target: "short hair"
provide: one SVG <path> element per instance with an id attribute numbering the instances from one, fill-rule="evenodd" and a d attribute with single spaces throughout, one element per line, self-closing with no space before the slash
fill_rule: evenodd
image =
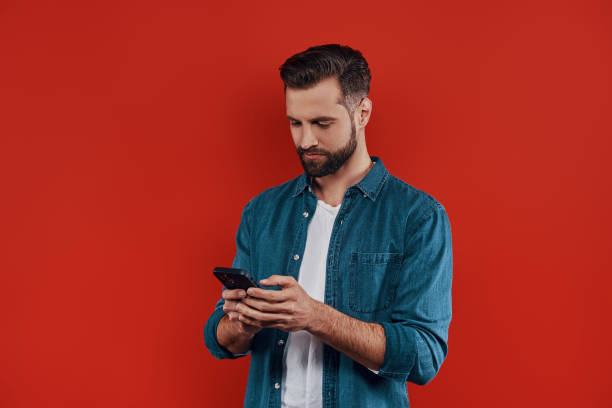
<path id="1" fill-rule="evenodd" d="M 337 102 L 345 107 L 351 116 L 362 98 L 368 96 L 371 78 L 371 74 L 367 62 L 360 52 L 347 46 L 338 44 L 326 44 L 311 47 L 290 57 L 279 67 L 281 79 L 283 80 L 285 94 L 287 88 L 307 89 L 316 85 L 319 81 L 335 76 L 339 82 L 343 97 Z"/>

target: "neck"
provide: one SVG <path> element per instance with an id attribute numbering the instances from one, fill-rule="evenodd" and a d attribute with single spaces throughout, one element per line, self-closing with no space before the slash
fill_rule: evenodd
<path id="1" fill-rule="evenodd" d="M 339 205 L 347 189 L 362 180 L 369 171 L 373 163 L 365 149 L 360 152 L 356 151 L 339 170 L 334 173 L 323 177 L 316 177 L 312 178 L 312 185 L 315 193 L 319 199 L 333 206 Z"/>

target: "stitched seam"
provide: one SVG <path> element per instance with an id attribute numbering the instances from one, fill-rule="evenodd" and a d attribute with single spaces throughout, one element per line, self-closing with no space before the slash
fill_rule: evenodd
<path id="1" fill-rule="evenodd" d="M 360 313 L 374 313 L 388 310 L 394 301 L 399 278 L 399 273 L 401 266 L 401 262 L 395 262 L 402 254 L 389 252 L 381 253 L 352 252 L 351 255 L 350 265 L 352 266 L 355 273 L 350 276 L 349 285 L 349 307 L 352 311 Z M 372 269 L 371 274 L 376 274 L 374 268 L 378 265 L 387 265 L 385 273 L 392 273 L 390 285 L 385 293 L 380 294 L 385 296 L 383 305 L 378 308 L 376 304 L 368 306 L 372 308 L 370 311 L 364 304 L 359 304 L 358 299 L 363 299 L 361 287 L 365 282 L 362 278 L 360 271 L 364 268 Z M 384 254 L 387 259 L 385 262 L 363 262 L 366 258 L 371 258 L 375 261 L 377 255 Z M 384 287 L 384 279 L 381 283 L 381 288 Z"/>
<path id="2" fill-rule="evenodd" d="M 383 176 L 383 178 L 379 184 L 378 188 L 375 193 L 375 197 L 378 198 L 378 196 L 384 185 L 390 173 L 388 172 L 386 172 Z"/>

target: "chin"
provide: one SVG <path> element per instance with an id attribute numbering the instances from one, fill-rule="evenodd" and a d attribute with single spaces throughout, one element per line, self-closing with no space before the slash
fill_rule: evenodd
<path id="1" fill-rule="evenodd" d="M 313 159 L 301 158 L 302 165 L 306 171 L 317 171 L 325 165 L 325 158 L 317 159 Z"/>

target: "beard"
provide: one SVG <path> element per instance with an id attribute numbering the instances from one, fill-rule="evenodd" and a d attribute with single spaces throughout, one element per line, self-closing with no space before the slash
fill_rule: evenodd
<path id="1" fill-rule="evenodd" d="M 305 172 L 312 177 L 322 177 L 334 173 L 343 166 L 346 161 L 351 157 L 357 147 L 356 134 L 356 129 L 351 120 L 351 136 L 349 141 L 335 152 L 332 153 L 327 151 L 319 150 L 315 147 L 304 151 L 301 147 L 297 147 L 297 152 Z M 314 160 L 305 158 L 304 155 L 306 153 L 323 155 L 323 157 Z"/>

